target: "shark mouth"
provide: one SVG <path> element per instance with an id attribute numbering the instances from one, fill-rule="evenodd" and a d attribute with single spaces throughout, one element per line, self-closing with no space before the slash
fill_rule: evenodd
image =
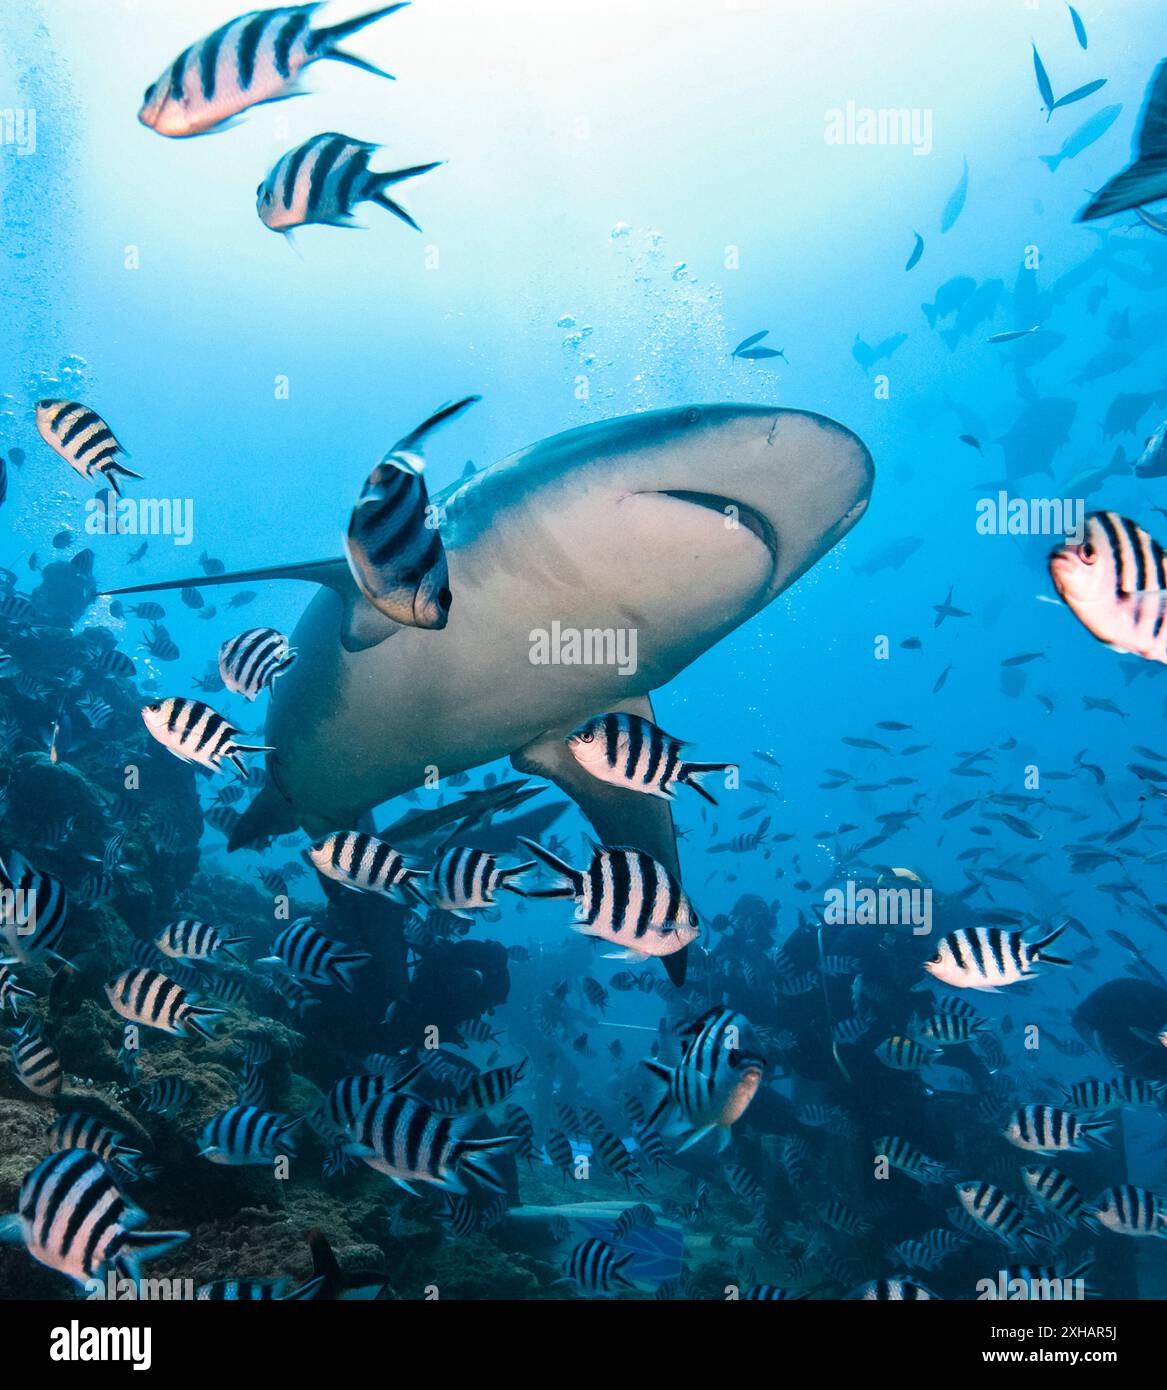
<path id="1" fill-rule="evenodd" d="M 777 535 L 768 520 L 758 511 L 734 499 L 716 494 L 697 491 L 669 489 L 658 489 L 660 494 L 716 513 L 723 518 L 736 514 L 737 522 L 757 538 L 776 560 L 778 553 Z"/>

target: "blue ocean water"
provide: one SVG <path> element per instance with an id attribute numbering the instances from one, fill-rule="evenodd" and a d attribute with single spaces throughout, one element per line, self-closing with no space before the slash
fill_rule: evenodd
<path id="1" fill-rule="evenodd" d="M 870 1071 L 835 1063 L 824 1032 L 857 1006 L 850 976 L 829 986 L 825 1022 L 759 985 L 781 940 L 815 922 L 845 882 L 886 885 L 897 868 L 934 893 L 936 933 L 1006 920 L 1039 936 L 1072 915 L 1055 951 L 1073 962 L 1001 996 L 959 993 L 991 1019 L 1000 1049 L 968 1084 L 1016 1106 L 1060 1103 L 1062 1088 L 1087 1077 L 1167 1080 L 1164 1054 L 1132 1034 L 1128 1002 L 1103 996 L 1079 1028 L 1072 1015 L 1115 979 L 1161 993 L 1166 757 L 1161 662 L 1108 650 L 1059 601 L 1046 565 L 1060 534 L 984 534 L 986 508 L 1006 497 L 1116 512 L 1164 540 L 1163 478 L 1134 473 L 1147 438 L 1167 416 L 1161 325 L 1167 291 L 1167 241 L 1133 214 L 1076 222 L 1087 198 L 1124 165 L 1162 43 L 1163 17 L 1152 3 L 1079 7 L 1086 48 L 1064 4 L 697 0 L 677 4 L 422 0 L 345 41 L 397 81 L 328 61 L 310 66 L 297 99 L 253 108 L 230 130 L 170 141 L 136 121 L 143 91 L 188 44 L 234 17 L 231 4 L 37 0 L 0 19 L 4 317 L 0 451 L 8 461 L 0 562 L 28 594 L 46 565 L 90 548 L 100 590 L 203 575 L 201 555 L 236 571 L 336 556 L 361 484 L 393 443 L 443 402 L 476 392 L 483 400 L 426 448 L 429 493 L 560 431 L 657 409 L 735 403 L 817 412 L 853 430 L 874 457 L 875 483 L 864 518 L 804 576 L 654 694 L 655 718 L 706 760 L 734 761 L 746 786 L 716 786 L 716 809 L 682 786 L 675 805 L 683 881 L 702 921 L 710 974 L 686 996 L 611 992 L 612 963 L 568 936 L 570 905 L 500 901 L 500 917 L 470 932 L 535 954 L 512 962 L 503 1063 L 538 1050 L 522 1099 L 546 1144 L 558 1103 L 600 1108 L 610 1126 L 650 1044 L 669 1054 L 663 1023 L 726 1003 L 766 1033 L 767 1090 L 790 1110 L 749 1119 L 729 1160 L 710 1141 L 654 1183 L 661 1216 L 689 1230 L 686 1293 L 777 1282 L 828 1296 L 905 1272 L 885 1251 L 945 1221 L 943 1200 L 917 1211 L 918 1183 L 872 1193 L 861 1169 L 908 1086 L 926 1152 L 954 1128 L 969 1140 L 946 1164 L 1022 1195 L 1018 1156 L 971 1100 L 953 1121 L 936 1109 L 965 1083 L 894 1072 L 869 1061 L 874 1045 L 909 1026 L 908 990 L 859 1049 Z M 362 231 L 310 225 L 289 244 L 256 217 L 255 187 L 282 154 L 324 130 L 383 145 L 383 168 L 443 161 L 399 192 L 420 234 L 370 203 L 357 210 Z M 195 695 L 222 642 L 250 624 L 293 632 L 311 590 L 261 579 L 245 607 L 206 586 L 202 611 L 160 594 L 177 656 L 164 662 L 139 647 L 145 623 L 97 597 L 74 626 L 106 629 L 135 661 L 142 700 Z M 94 491 L 38 438 L 32 408 L 45 396 L 89 403 L 131 450 L 126 494 L 181 503 L 190 537 L 88 535 L 85 504 Z M 246 927 L 258 871 L 296 860 L 309 839 L 227 855 L 223 832 L 207 824 L 189 880 L 88 929 L 149 937 L 174 916 L 212 912 Z M 53 719 L 76 698 L 53 677 L 42 697 L 7 696 L 20 727 L 0 845 L 76 886 L 95 844 L 40 844 L 15 759 L 51 747 Z M 1156 1241 L 1077 1228 L 1030 1261 L 1072 1267 L 1089 1245 L 1104 1292 L 1162 1296 L 1165 1262 Z M 1110 1183 L 1164 1191 L 1162 1102 L 1121 1110 L 1122 1145 L 1104 1160 L 1066 1159 L 1089 1199 Z M 370 1026 L 348 1047 L 338 1010 L 304 1032 L 277 1107 L 299 1113 L 365 1051 L 387 1003 L 360 995 Z M 819 1213 L 826 1200 L 842 1200 L 876 1231 L 861 1261 L 820 1290 L 801 1268 L 839 1234 Z M 426 1277 L 371 1215 L 342 1239 L 380 1257 L 394 1290 L 410 1298 Z M 1005 1260 L 991 1243 L 918 1278 L 959 1298 Z M 723 1171 L 733 1161 L 758 1177 L 776 1238 L 759 1246 Z M 370 809 L 378 827 L 453 801 L 468 788 L 442 784 Z M 778 1156 L 790 1133 L 810 1144 L 817 1181 L 800 1193 Z M 764 940 L 730 946 L 746 894 L 772 916 Z M 1047 114 L 1035 78 L 1034 47 L 1057 95 L 1106 79 L 1096 92 Z M 303 1274 L 303 1248 L 258 1251 L 256 1275 Z M 850 1118 L 838 1136 L 796 1119 L 804 1105 L 840 1105 Z M 1054 160 L 1073 134 L 1111 105 L 1122 109 L 1082 152 Z M 263 706 L 207 698 L 262 744 Z M 583 854 L 585 823 L 572 807 L 554 825 L 571 863 Z M 540 1034 L 531 1022 L 565 980 L 573 1012 Z M 329 899 L 310 874 L 295 883 L 297 905 L 321 913 Z M 102 739 L 77 736 L 77 766 L 97 777 Z M 515 775 L 494 759 L 471 772 L 470 790 Z M 780 356 L 743 358 L 734 347 L 761 332 Z M 568 1201 L 543 1171 L 528 1206 Z M 239 1189 L 213 1189 L 226 1224 L 244 1203 Z M 601 1012 L 578 993 L 585 974 L 610 991 Z M 241 1277 L 200 1250 L 199 1277 Z M 721 460 L 711 451 L 702 490 L 718 496 Z M 55 1023 L 46 986 L 37 1015 Z M 3 1095 L 31 1103 L 15 1079 Z"/>

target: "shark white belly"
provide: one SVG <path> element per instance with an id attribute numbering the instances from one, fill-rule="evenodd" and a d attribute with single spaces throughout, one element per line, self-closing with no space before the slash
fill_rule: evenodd
<path id="1" fill-rule="evenodd" d="M 285 576 L 322 583 L 292 636 L 299 659 L 274 685 L 264 741 L 271 746 L 268 784 L 245 813 L 231 839 L 233 849 L 302 826 L 312 834 L 351 826 L 370 809 L 434 776 L 445 777 L 509 754 L 518 767 L 548 776 L 571 794 L 605 841 L 643 848 L 677 870 L 669 804 L 596 781 L 577 767 L 563 744 L 564 733 L 586 718 L 613 707 L 651 713 L 648 695 L 781 593 L 848 532 L 866 509 L 874 476 L 870 455 L 857 436 L 824 417 L 772 407 L 718 405 L 657 411 L 567 431 L 497 464 L 436 497 L 453 598 L 448 626 L 439 631 L 402 627 L 376 613 L 358 593 L 344 559 L 138 587 L 124 592 Z M 582 665 L 547 660 L 588 633 L 598 659 Z"/>

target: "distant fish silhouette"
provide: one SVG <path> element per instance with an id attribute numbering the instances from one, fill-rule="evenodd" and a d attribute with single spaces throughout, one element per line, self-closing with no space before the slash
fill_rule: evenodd
<path id="1" fill-rule="evenodd" d="M 955 223 L 959 217 L 964 207 L 968 190 L 969 176 L 969 170 L 967 158 L 963 162 L 963 172 L 960 180 L 947 201 L 941 217 L 940 229 L 941 233 L 946 233 Z"/>
<path id="2" fill-rule="evenodd" d="M 891 356 L 906 339 L 908 335 L 902 332 L 890 336 L 874 347 L 864 342 L 857 333 L 852 350 L 852 357 L 865 371 L 869 371 L 878 362 Z"/>
<path id="3" fill-rule="evenodd" d="M 924 249 L 924 238 L 917 232 L 915 235 L 915 243 L 913 249 L 905 266 L 905 272 L 911 271 L 919 262 L 922 256 Z"/>

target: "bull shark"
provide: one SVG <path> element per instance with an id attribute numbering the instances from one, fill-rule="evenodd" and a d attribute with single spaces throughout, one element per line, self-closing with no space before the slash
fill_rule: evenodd
<path id="1" fill-rule="evenodd" d="M 867 509 L 874 476 L 872 457 L 857 435 L 825 416 L 777 407 L 717 404 L 660 410 L 577 427 L 542 441 L 458 482 L 434 498 L 454 595 L 448 625 L 439 631 L 400 626 L 362 597 L 343 558 L 138 585 L 110 592 L 122 594 L 288 578 L 320 585 L 290 638 L 300 657 L 273 685 L 263 742 L 269 746 L 268 778 L 230 835 L 229 849 L 264 843 L 299 826 L 312 836 L 355 826 L 378 805 L 431 781 L 508 756 L 518 771 L 551 780 L 574 800 L 603 843 L 642 849 L 680 877 L 669 802 L 595 780 L 572 759 L 564 739 L 579 723 L 607 710 L 653 717 L 651 694 L 780 595 L 847 534 Z M 684 980 L 684 951 L 664 960 L 672 978 Z"/>
<path id="2" fill-rule="evenodd" d="M 1167 198 L 1167 60 L 1158 65 L 1152 78 L 1142 109 L 1131 163 L 1106 182 L 1077 217 L 1077 222 L 1087 222 L 1122 211 L 1141 208 L 1145 205 Z"/>

